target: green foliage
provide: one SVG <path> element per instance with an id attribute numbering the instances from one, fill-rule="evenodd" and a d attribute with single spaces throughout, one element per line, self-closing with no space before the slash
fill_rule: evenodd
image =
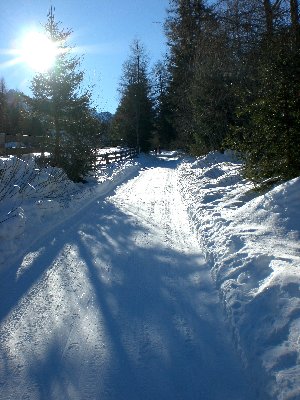
<path id="1" fill-rule="evenodd" d="M 245 173 L 247 177 L 258 183 L 270 178 L 281 179 L 289 179 L 300 175 L 300 100 L 299 96 L 300 90 L 300 51 L 292 47 L 288 36 L 283 34 L 267 46 L 259 63 L 258 72 L 259 83 L 256 95 L 250 104 L 240 108 L 239 118 L 241 122 L 232 129 L 231 145 L 240 152 L 245 162 Z"/>
<path id="2" fill-rule="evenodd" d="M 172 112 L 170 120 L 176 133 L 178 143 L 182 143 L 185 148 L 194 142 L 193 112 L 190 95 L 190 91 L 194 80 L 196 50 L 200 33 L 202 32 L 202 28 L 209 13 L 202 0 L 186 0 L 182 1 L 176 0 L 170 0 L 170 6 L 167 19 L 165 25 L 165 32 L 168 40 L 169 52 L 168 56 L 169 60 L 169 73 L 171 77 L 168 92 L 168 99 Z"/>
<path id="3" fill-rule="evenodd" d="M 34 135 L 40 134 L 41 126 L 40 122 L 28 109 L 28 97 L 21 92 L 14 90 L 8 90 L 6 89 L 3 77 L 0 81 L 0 131 L 5 133 L 15 135 L 20 133 Z"/>
<path id="4" fill-rule="evenodd" d="M 153 106 L 150 94 L 150 83 L 147 68 L 148 61 L 143 47 L 139 41 L 134 41 L 131 47 L 131 53 L 129 59 L 123 64 L 123 74 L 120 83 L 120 88 L 121 100 L 112 123 L 111 134 L 114 140 L 118 139 L 123 145 L 140 148 L 143 151 L 148 151 L 151 145 L 150 140 L 153 129 Z"/>
<path id="5" fill-rule="evenodd" d="M 152 72 L 152 95 L 154 106 L 154 130 L 151 141 L 153 149 L 160 147 L 167 148 L 171 147 L 176 137 L 174 128 L 171 122 L 172 114 L 169 89 L 170 75 L 167 66 L 167 60 L 159 61 L 154 65 Z"/>
<path id="6" fill-rule="evenodd" d="M 223 142 L 229 131 L 229 125 L 232 119 L 235 103 L 233 91 L 233 73 L 234 67 L 230 56 L 230 52 L 226 44 L 226 37 L 222 32 L 217 21 L 211 18 L 210 23 L 206 22 L 206 32 L 199 37 L 198 46 L 195 58 L 194 78 L 191 86 L 189 95 L 192 108 L 194 130 L 193 134 L 194 142 L 191 147 L 192 152 L 197 155 L 223 149 Z"/>
<path id="7" fill-rule="evenodd" d="M 8 110 L 7 97 L 6 99 L 7 92 L 4 79 L 2 78 L 1 77 L 0 84 L 0 132 L 5 133 L 7 132 L 8 122 Z"/>
<path id="8" fill-rule="evenodd" d="M 172 111 L 171 120 L 177 133 L 178 142 L 183 144 L 192 154 L 199 155 L 214 150 L 222 150 L 222 143 L 228 132 L 235 104 L 232 86 L 234 71 L 234 64 L 232 50 L 228 43 L 228 36 L 225 32 L 224 28 L 217 15 L 200 0 L 188 0 L 182 1 L 172 0 L 166 25 L 166 32 L 170 49 L 169 62 L 169 71 L 171 76 L 169 91 L 169 102 Z"/>
<path id="9" fill-rule="evenodd" d="M 60 23 L 56 22 L 51 8 L 45 28 L 45 34 L 56 44 L 58 51 L 54 67 L 43 73 L 39 73 L 33 78 L 31 87 L 33 94 L 31 105 L 35 113 L 50 134 L 48 141 L 48 149 L 52 154 L 52 162 L 64 169 L 70 178 L 76 181 L 82 180 L 93 164 L 97 132 L 100 126 L 93 114 L 90 104 L 91 93 L 82 89 L 83 73 L 80 69 L 80 58 L 72 54 L 72 49 L 68 43 L 72 30 L 60 29 Z"/>
<path id="10" fill-rule="evenodd" d="M 245 176 L 258 183 L 292 178 L 300 175 L 300 63 L 299 59 L 300 33 L 298 3 L 294 1 L 289 2 L 250 0 L 224 0 L 216 2 L 209 7 L 201 0 L 171 0 L 165 27 L 169 47 L 168 62 L 169 82 L 167 91 L 168 119 L 176 133 L 176 140 L 194 155 L 201 155 L 213 150 L 222 151 L 227 148 L 236 150 L 243 161 Z"/>
<path id="11" fill-rule="evenodd" d="M 69 120 L 68 128 L 62 136 L 61 141 L 61 166 L 65 171 L 70 179 L 74 181 L 83 181 L 85 176 L 94 168 L 96 156 L 96 149 L 99 148 L 100 141 L 99 132 L 101 128 L 101 125 L 99 120 L 92 116 L 90 110 L 87 110 L 85 114 L 82 109 L 78 114 Z"/>

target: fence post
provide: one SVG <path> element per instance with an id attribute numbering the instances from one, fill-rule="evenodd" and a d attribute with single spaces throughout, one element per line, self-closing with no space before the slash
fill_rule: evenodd
<path id="1" fill-rule="evenodd" d="M 1 156 L 3 154 L 5 154 L 5 133 L 0 133 L 0 152 Z"/>
<path id="2" fill-rule="evenodd" d="M 21 158 L 22 156 L 21 143 L 22 145 L 21 140 L 22 135 L 19 131 L 16 136 L 17 138 L 16 146 L 17 152 L 17 156 Z"/>

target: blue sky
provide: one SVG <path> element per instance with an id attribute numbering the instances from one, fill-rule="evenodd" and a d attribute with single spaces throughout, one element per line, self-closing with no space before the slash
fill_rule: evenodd
<path id="1" fill-rule="evenodd" d="M 117 89 L 122 71 L 122 65 L 129 55 L 129 47 L 134 38 L 138 38 L 145 46 L 150 57 L 151 63 L 161 59 L 166 50 L 165 38 L 163 32 L 163 25 L 156 22 L 164 22 L 168 5 L 168 0 L 29 0 L 8 0 L 1 10 L 0 41 L 0 77 L 4 78 L 8 89 L 18 89 L 30 95 L 29 85 L 34 72 L 23 63 L 12 65 L 6 65 L 13 58 L 13 54 L 7 54 L 9 49 L 17 48 L 26 31 L 37 28 L 41 30 L 41 24 L 46 21 L 47 13 L 51 5 L 55 6 L 56 20 L 62 21 L 62 27 L 73 29 L 72 42 L 80 48 L 79 54 L 85 56 L 81 67 L 85 72 L 85 85 L 91 84 L 95 85 L 94 94 L 94 103 L 100 111 L 107 111 L 114 112 L 118 103 L 118 96 Z"/>

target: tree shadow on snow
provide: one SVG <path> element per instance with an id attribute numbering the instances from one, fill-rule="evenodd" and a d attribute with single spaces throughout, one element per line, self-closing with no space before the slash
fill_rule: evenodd
<path id="1" fill-rule="evenodd" d="M 57 259 L 67 245 L 76 249 L 76 266 L 80 262 L 82 276 L 72 276 L 72 287 L 86 286 L 87 290 L 64 294 L 71 314 L 59 326 L 54 323 L 55 315 L 47 314 L 53 327 L 48 343 L 41 354 L 37 356 L 34 344 L 41 332 L 35 332 L 31 341 L 25 344 L 27 363 L 27 377 L 37 388 L 39 399 L 95 398 L 131 399 L 170 399 L 201 400 L 254 398 L 246 384 L 235 357 L 223 331 L 225 325 L 220 325 L 221 316 L 216 296 L 211 287 L 209 271 L 201 254 L 184 254 L 156 236 L 156 227 L 142 225 L 133 215 L 127 215 L 108 201 L 102 202 L 94 201 L 84 215 L 73 218 L 68 227 L 61 227 L 52 232 L 47 248 L 38 253 L 39 245 L 35 245 L 31 252 L 38 254 L 30 265 L 30 271 L 26 271 L 16 283 L 16 270 L 11 276 L 1 295 L 1 319 L 10 312 L 44 272 L 58 267 Z M 178 161 L 157 160 L 155 164 L 175 168 Z M 71 256 L 69 265 L 65 264 L 60 268 L 71 268 L 73 261 Z M 2 349 L 1 359 L 5 361 L 5 355 Z M 8 364 L 6 376 L 11 371 Z M 83 275 L 87 282 L 81 282 Z"/>
<path id="2" fill-rule="evenodd" d="M 222 337 L 226 336 L 219 325 L 221 318 L 217 302 L 211 298 L 210 276 L 201 254 L 186 255 L 164 245 L 154 247 L 151 245 L 153 233 L 150 228 L 137 225 L 136 219 L 106 205 L 105 217 L 100 217 L 98 222 L 86 226 L 85 231 L 90 240 L 83 240 L 80 249 L 81 257 L 87 266 L 97 305 L 101 311 L 111 350 L 111 362 L 107 367 L 109 371 L 109 386 L 113 387 L 114 399 L 128 398 L 133 399 L 149 398 L 170 399 L 216 399 L 222 393 L 223 398 L 239 398 L 241 388 L 244 382 L 239 371 L 233 354 L 228 352 L 228 347 Z M 91 258 L 92 241 L 95 245 L 100 242 L 95 261 L 95 252 Z M 105 221 L 107 215 L 114 215 L 113 223 Z M 112 269 L 107 277 L 106 269 L 108 265 Z M 142 234 L 143 238 L 142 244 L 136 241 Z"/>

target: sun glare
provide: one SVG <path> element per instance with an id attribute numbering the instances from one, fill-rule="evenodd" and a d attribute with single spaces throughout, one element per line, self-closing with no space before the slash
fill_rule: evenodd
<path id="1" fill-rule="evenodd" d="M 41 33 L 32 31 L 26 34 L 23 38 L 20 48 L 22 61 L 24 62 L 31 68 L 37 72 L 45 72 L 51 68 L 54 64 L 56 58 L 58 54 L 58 49 L 54 42 Z"/>

